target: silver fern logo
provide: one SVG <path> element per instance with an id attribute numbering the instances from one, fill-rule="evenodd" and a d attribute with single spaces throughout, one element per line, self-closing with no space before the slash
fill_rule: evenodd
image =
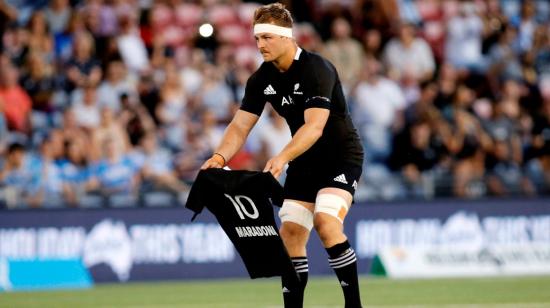
<path id="1" fill-rule="evenodd" d="M 298 91 L 298 90 L 300 86 L 299 82 L 298 84 L 297 82 L 294 86 L 294 90 L 293 94 L 301 95 L 304 93 L 300 91 Z"/>

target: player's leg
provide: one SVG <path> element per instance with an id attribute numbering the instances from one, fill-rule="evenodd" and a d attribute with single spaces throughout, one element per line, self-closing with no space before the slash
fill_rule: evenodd
<path id="1" fill-rule="evenodd" d="M 346 308 L 356 308 L 361 307 L 356 258 L 355 253 L 343 231 L 343 222 L 346 215 L 352 202 L 352 197 L 351 193 L 345 190 L 337 188 L 323 188 L 318 193 L 315 205 L 314 218 L 314 226 L 329 256 L 329 263 L 335 272 L 340 282 L 344 295 Z"/>
<path id="2" fill-rule="evenodd" d="M 314 204 L 312 203 L 294 200 L 285 200 L 279 214 L 282 223 L 281 225 L 280 234 L 284 244 L 291 259 L 297 274 L 298 274 L 300 281 L 298 290 L 293 290 L 289 287 L 292 283 L 288 277 L 282 276 L 283 292 L 285 307 L 302 307 L 304 290 L 308 279 L 308 264 L 306 250 L 306 246 L 310 232 L 313 227 L 313 212 Z"/>

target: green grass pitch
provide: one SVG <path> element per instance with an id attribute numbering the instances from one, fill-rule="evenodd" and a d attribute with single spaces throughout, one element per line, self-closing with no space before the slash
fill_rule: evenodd
<path id="1" fill-rule="evenodd" d="M 52 307 L 56 308 L 109 307 L 163 308 L 174 307 L 229 308 L 271 308 L 282 307 L 282 299 L 280 293 L 280 282 L 276 279 L 263 279 L 255 280 L 240 279 L 205 281 L 133 283 L 123 284 L 100 284 L 91 289 L 82 290 L 0 293 L 0 307 L 12 308 L 25 307 Z M 389 279 L 361 277 L 361 287 L 364 307 L 404 307 L 483 308 L 488 307 L 523 308 L 550 307 L 550 276 L 518 277 L 458 279 L 393 280 Z M 305 301 L 305 308 L 330 308 L 343 307 L 343 296 L 335 277 L 316 277 L 309 280 Z"/>

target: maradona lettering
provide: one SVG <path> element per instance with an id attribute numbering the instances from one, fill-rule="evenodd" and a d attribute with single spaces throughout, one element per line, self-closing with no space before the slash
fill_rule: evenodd
<path id="1" fill-rule="evenodd" d="M 239 237 L 249 237 L 270 236 L 278 236 L 278 235 L 276 231 L 273 227 L 274 226 L 253 226 L 239 227 L 235 227 L 235 229 Z"/>

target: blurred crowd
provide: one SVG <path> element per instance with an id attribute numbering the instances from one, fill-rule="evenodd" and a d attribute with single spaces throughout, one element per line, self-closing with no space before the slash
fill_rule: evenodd
<path id="1" fill-rule="evenodd" d="M 185 198 L 202 162 L 212 154 L 234 112 L 239 108 L 247 78 L 262 62 L 256 49 L 251 23 L 254 10 L 265 1 L 251 2 L 236 0 L 114 0 L 50 1 L 0 0 L 0 207 L 121 206 L 179 204 Z M 544 0 L 308 0 L 283 2 L 295 16 L 295 38 L 301 47 L 322 54 L 334 63 L 339 73 L 352 115 L 365 146 L 366 160 L 357 200 L 448 197 L 531 196 L 550 194 L 550 3 Z M 291 138 L 284 120 L 268 107 L 241 152 L 229 164 L 230 168 L 261 170 L 268 158 L 279 152 Z"/>

